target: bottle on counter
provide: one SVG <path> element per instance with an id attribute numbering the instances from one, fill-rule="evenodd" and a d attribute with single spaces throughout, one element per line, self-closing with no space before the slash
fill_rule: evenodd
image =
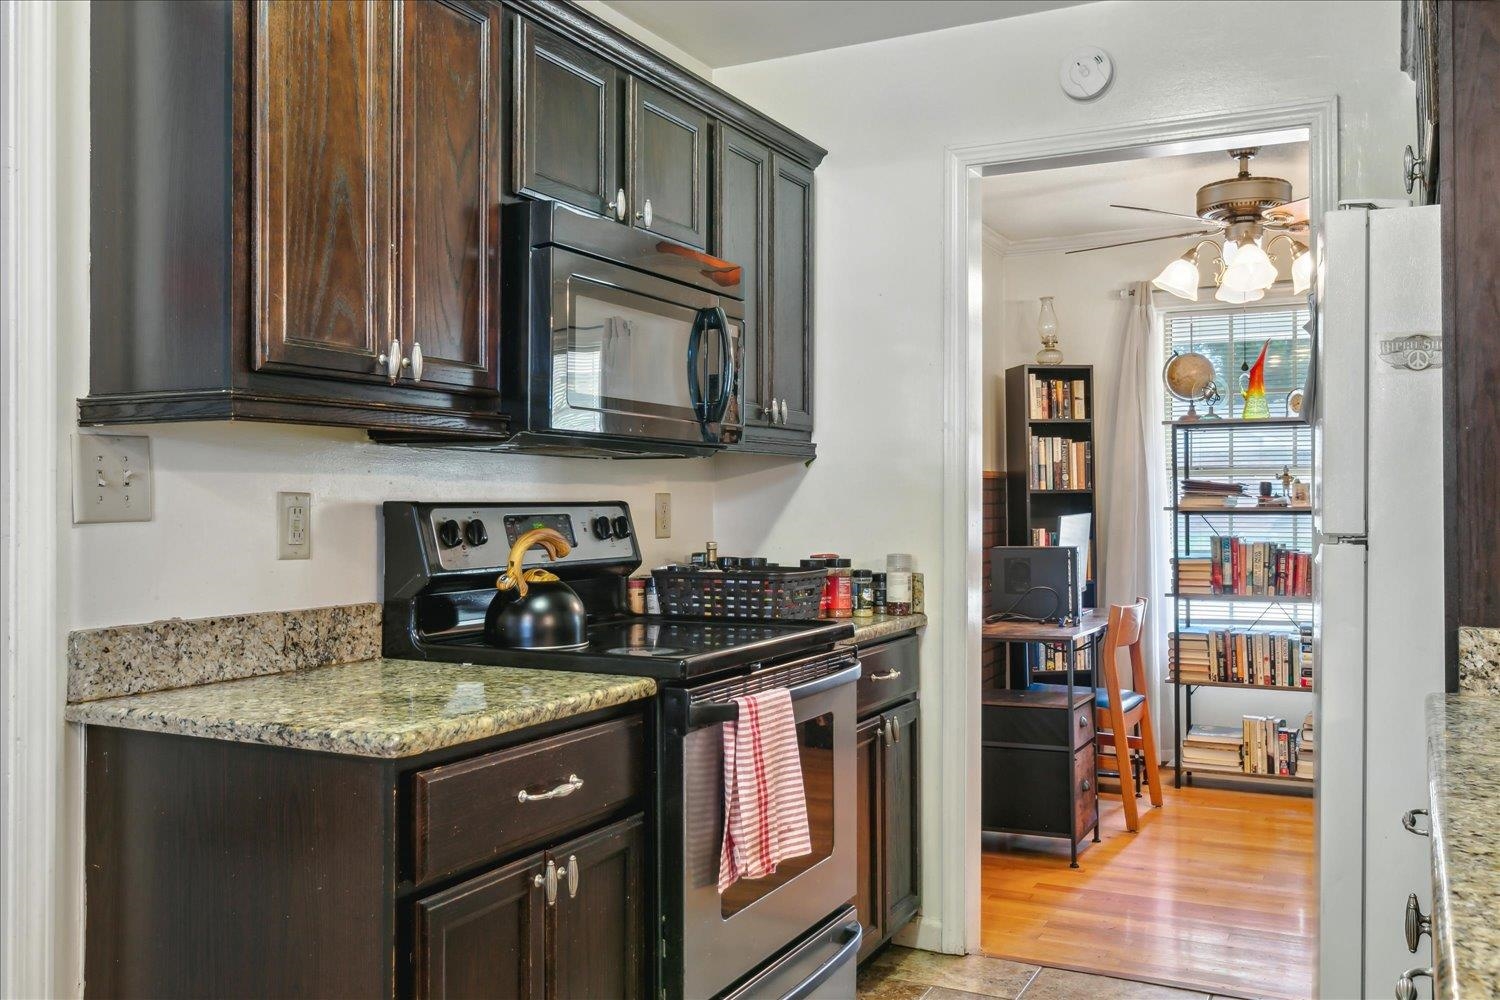
<path id="1" fill-rule="evenodd" d="M 853 617 L 853 599 L 852 560 L 845 558 L 835 558 L 829 570 L 829 577 L 833 584 L 833 594 L 830 612 L 830 617 L 838 619 Z"/>
<path id="2" fill-rule="evenodd" d="M 852 573 L 852 616 L 856 618 L 869 618 L 874 616 L 873 574 L 870 570 L 857 570 Z"/>
<path id="3" fill-rule="evenodd" d="M 642 615 L 646 613 L 646 594 L 649 577 L 632 577 L 627 582 L 628 607 L 631 614 Z"/>
<path id="4" fill-rule="evenodd" d="M 645 613 L 649 615 L 661 615 L 661 608 L 659 594 L 654 575 L 647 578 L 644 596 L 645 606 Z"/>
<path id="5" fill-rule="evenodd" d="M 833 609 L 835 586 L 833 573 L 827 571 L 820 600 L 819 617 L 824 618 L 833 617 Z M 802 561 L 803 568 L 822 568 L 829 571 L 833 563 L 838 557 L 836 553 L 815 553 L 808 559 Z"/>
<path id="6" fill-rule="evenodd" d="M 888 554 L 886 575 L 887 591 L 887 614 L 894 616 L 904 616 L 912 613 L 912 571 L 913 559 L 909 554 L 901 553 Z"/>
<path id="7" fill-rule="evenodd" d="M 874 572 L 872 576 L 872 590 L 874 615 L 887 615 L 887 575 L 883 572 Z"/>

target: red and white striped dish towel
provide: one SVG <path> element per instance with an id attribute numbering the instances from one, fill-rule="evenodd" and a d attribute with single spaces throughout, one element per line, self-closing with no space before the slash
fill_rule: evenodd
<path id="1" fill-rule="evenodd" d="M 739 879 L 759 879 L 775 873 L 781 861 L 812 852 L 797 733 L 791 696 L 784 687 L 735 698 L 739 710 L 738 721 L 723 724 L 725 820 L 717 891 L 723 893 Z"/>

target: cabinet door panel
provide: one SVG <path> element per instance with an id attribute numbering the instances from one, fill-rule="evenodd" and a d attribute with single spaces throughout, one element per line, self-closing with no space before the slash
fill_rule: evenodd
<path id="1" fill-rule="evenodd" d="M 560 1000 L 636 1000 L 646 994 L 644 976 L 648 966 L 646 938 L 645 830 L 643 817 L 638 815 L 572 841 L 548 852 L 562 876 L 557 902 L 550 915 L 548 939 L 548 997 Z"/>
<path id="2" fill-rule="evenodd" d="M 813 270 L 813 176 L 811 170 L 778 156 L 773 158 L 771 243 L 770 248 L 770 331 L 769 358 L 771 395 L 784 401 L 786 412 L 785 428 L 812 430 Z"/>
<path id="3" fill-rule="evenodd" d="M 766 264 L 768 255 L 770 156 L 768 148 L 730 128 L 718 124 L 716 131 L 714 218 L 714 255 L 741 266 L 745 316 L 742 383 L 744 388 L 746 422 L 769 425 L 770 415 L 763 354 L 766 340 Z"/>
<path id="4" fill-rule="evenodd" d="M 634 224 L 649 231 L 703 249 L 707 246 L 707 216 L 708 118 L 703 112 L 641 81 L 631 79 L 631 162 L 630 195 Z M 646 202 L 650 203 L 650 219 L 645 218 Z"/>
<path id="5" fill-rule="evenodd" d="M 256 367 L 359 374 L 378 379 L 376 358 L 390 343 L 391 234 L 393 207 L 391 156 L 393 31 L 391 5 L 344 0 L 278 3 L 261 0 L 255 7 L 255 163 L 254 213 L 258 245 L 255 265 Z"/>
<path id="6" fill-rule="evenodd" d="M 498 55 L 501 17 L 499 8 L 433 0 L 398 5 L 401 28 L 400 224 L 400 338 L 407 355 L 422 357 L 421 382 L 490 390 L 495 386 L 496 310 L 495 268 L 497 227 L 492 226 L 499 199 Z M 416 377 L 415 362 L 402 378 Z"/>
<path id="7" fill-rule="evenodd" d="M 912 702 L 885 713 L 892 739 L 887 740 L 884 755 L 886 878 L 885 907 L 886 930 L 892 934 L 912 918 L 918 907 L 918 815 L 919 801 L 917 780 L 919 744 L 918 703 Z"/>
<path id="8" fill-rule="evenodd" d="M 885 855 L 884 836 L 883 728 L 884 717 L 876 716 L 860 724 L 856 731 L 856 889 L 855 904 L 863 934 L 859 957 L 861 961 L 882 943 L 885 923 L 885 909 L 882 873 Z"/>
<path id="9" fill-rule="evenodd" d="M 518 42 L 514 152 L 514 182 L 517 192 L 562 201 L 601 215 L 610 214 L 619 184 L 621 102 L 619 71 L 603 59 L 523 20 L 518 30 Z"/>
<path id="10" fill-rule="evenodd" d="M 534 882 L 543 871 L 543 857 L 540 853 L 421 900 L 415 904 L 415 985 L 418 997 L 430 1000 L 441 998 L 499 998 L 506 1000 L 539 1000 L 544 996 L 545 890 Z"/>

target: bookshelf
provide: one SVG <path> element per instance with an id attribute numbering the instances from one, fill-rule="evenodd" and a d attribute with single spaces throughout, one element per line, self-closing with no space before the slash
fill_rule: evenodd
<path id="1" fill-rule="evenodd" d="M 1237 428 L 1257 431 L 1256 459 L 1242 465 L 1262 479 L 1274 478 L 1269 467 L 1284 465 L 1305 481 L 1312 467 L 1311 438 L 1301 450 L 1296 435 L 1308 427 L 1301 419 L 1275 418 L 1264 420 L 1231 419 L 1170 422 L 1172 499 L 1165 509 L 1171 520 L 1170 588 L 1165 596 L 1172 606 L 1172 635 L 1185 637 L 1169 643 L 1168 664 L 1174 707 L 1174 785 L 1191 784 L 1195 774 L 1268 785 L 1311 786 L 1312 776 L 1250 773 L 1233 766 L 1184 761 L 1184 738 L 1193 730 L 1194 693 L 1201 690 L 1313 694 L 1317 686 L 1316 664 L 1313 668 L 1312 687 L 1300 687 L 1302 659 L 1289 657 L 1293 648 L 1306 658 L 1302 637 L 1312 615 L 1310 555 L 1293 570 L 1292 556 L 1311 551 L 1311 509 L 1307 506 L 1265 507 L 1208 507 L 1179 505 L 1183 482 L 1206 466 L 1220 470 L 1233 466 L 1235 480 L 1248 480 L 1222 433 Z M 1208 631 L 1209 671 L 1226 665 L 1218 657 L 1235 643 L 1212 638 L 1212 633 L 1259 634 L 1272 625 L 1282 626 L 1275 636 L 1287 636 L 1280 660 L 1272 658 L 1280 683 L 1262 683 L 1264 660 L 1257 654 L 1240 663 L 1243 679 L 1203 680 L 1190 669 L 1184 680 L 1183 659 L 1187 634 Z M 1231 584 L 1237 591 L 1247 584 L 1250 592 L 1202 593 L 1204 562 L 1211 566 L 1213 586 L 1223 586 L 1223 576 L 1232 575 L 1223 562 L 1233 540 L 1244 536 L 1233 557 L 1242 560 L 1248 547 L 1261 559 L 1255 570 Z M 1196 573 L 1195 585 L 1184 590 L 1183 581 L 1188 569 Z M 1286 461 L 1266 461 L 1278 454 L 1284 437 Z M 1288 724 L 1301 715 L 1289 712 Z"/>

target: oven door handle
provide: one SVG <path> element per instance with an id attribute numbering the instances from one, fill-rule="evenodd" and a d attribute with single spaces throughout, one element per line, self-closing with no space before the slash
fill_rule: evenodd
<path id="1" fill-rule="evenodd" d="M 845 938 L 838 951 L 825 962 L 813 973 L 785 996 L 784 1000 L 802 1000 L 813 995 L 836 971 L 853 960 L 861 944 L 862 936 L 862 929 L 858 921 L 852 921 L 839 929 Z"/>
<path id="2" fill-rule="evenodd" d="M 688 706 L 686 729 L 690 731 L 711 725 L 738 720 L 738 704 L 732 702 L 709 702 Z M 789 692 L 793 701 L 829 690 L 842 685 L 857 682 L 862 672 L 862 665 L 857 659 L 849 666 L 841 670 L 790 688 Z"/>

